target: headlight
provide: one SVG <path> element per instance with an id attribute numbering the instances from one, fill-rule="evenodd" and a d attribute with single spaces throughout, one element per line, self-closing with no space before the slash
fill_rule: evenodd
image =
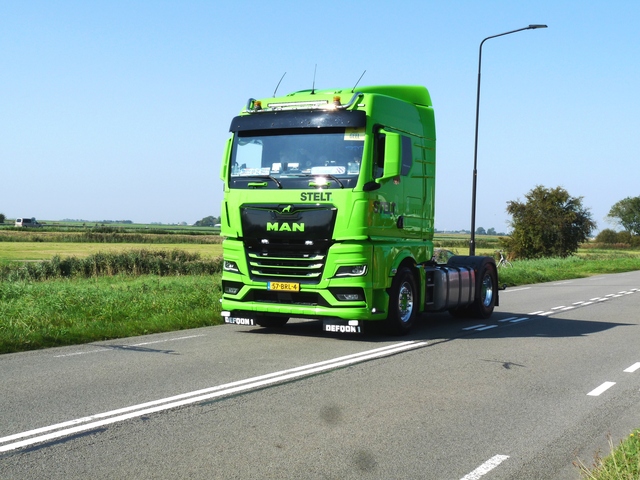
<path id="1" fill-rule="evenodd" d="M 225 271 L 227 271 L 236 273 L 240 273 L 237 265 L 236 262 L 225 260 L 224 261 L 223 267 Z"/>
<path id="2" fill-rule="evenodd" d="M 358 276 L 362 276 L 366 275 L 367 271 L 367 265 L 359 265 L 355 266 L 343 266 L 339 267 L 336 273 L 335 277 Z"/>

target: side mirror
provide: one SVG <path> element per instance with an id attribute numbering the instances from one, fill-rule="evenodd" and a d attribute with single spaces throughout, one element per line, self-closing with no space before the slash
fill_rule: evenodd
<path id="1" fill-rule="evenodd" d="M 220 173 L 220 179 L 226 184 L 228 177 L 228 166 L 229 164 L 232 145 L 232 138 L 229 138 L 226 143 L 226 144 L 222 161 Z"/>

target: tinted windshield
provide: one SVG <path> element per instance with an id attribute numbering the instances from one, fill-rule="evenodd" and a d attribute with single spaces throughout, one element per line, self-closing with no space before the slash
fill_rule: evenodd
<path id="1" fill-rule="evenodd" d="M 354 186 L 360 170 L 364 141 L 364 130 L 337 128 L 328 129 L 301 129 L 282 131 L 257 131 L 238 132 L 236 135 L 232 161 L 231 178 L 237 180 L 268 176 L 279 180 L 284 187 L 297 188 L 290 180 L 313 176 L 337 177 L 344 185 Z"/>

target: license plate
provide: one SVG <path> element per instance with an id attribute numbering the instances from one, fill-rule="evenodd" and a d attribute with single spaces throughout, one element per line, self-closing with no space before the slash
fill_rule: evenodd
<path id="1" fill-rule="evenodd" d="M 297 292 L 301 289 L 299 283 L 283 282 L 269 282 L 267 286 L 267 290 L 282 291 L 290 291 Z"/>

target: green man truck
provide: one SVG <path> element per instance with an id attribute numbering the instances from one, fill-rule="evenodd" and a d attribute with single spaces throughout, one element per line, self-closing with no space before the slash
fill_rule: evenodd
<path id="1" fill-rule="evenodd" d="M 400 335 L 408 332 L 421 313 L 447 311 L 457 316 L 489 317 L 498 303 L 498 277 L 494 258 L 479 256 L 452 256 L 446 264 L 434 261 L 434 216 L 436 164 L 436 138 L 434 114 L 429 91 L 423 86 L 374 86 L 355 89 L 307 90 L 263 100 L 249 99 L 244 110 L 232 120 L 221 168 L 224 194 L 221 211 L 221 233 L 223 237 L 222 314 L 226 323 L 281 328 L 292 318 L 322 320 L 324 331 L 360 333 L 366 325 L 382 325 L 387 333 Z"/>

